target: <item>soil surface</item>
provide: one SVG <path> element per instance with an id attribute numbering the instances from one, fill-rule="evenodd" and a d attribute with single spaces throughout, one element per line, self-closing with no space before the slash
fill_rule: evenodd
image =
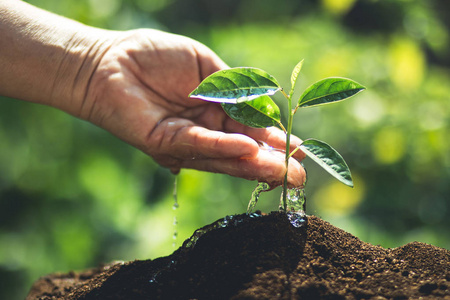
<path id="1" fill-rule="evenodd" d="M 285 214 L 276 212 L 268 215 L 240 215 L 220 220 L 209 228 L 203 228 L 171 255 L 153 260 L 116 263 L 81 272 L 72 272 L 65 274 L 54 274 L 41 278 L 33 285 L 27 299 L 420 299 L 450 299 L 450 251 L 430 245 L 417 242 L 410 243 L 398 248 L 388 249 L 366 243 L 346 232 L 314 216 L 309 216 L 301 227 L 294 227 Z"/>

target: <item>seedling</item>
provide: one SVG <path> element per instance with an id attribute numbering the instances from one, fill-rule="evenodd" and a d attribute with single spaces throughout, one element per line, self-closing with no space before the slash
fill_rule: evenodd
<path id="1" fill-rule="evenodd" d="M 303 64 L 303 59 L 295 67 L 291 76 L 291 88 L 288 95 L 273 76 L 260 69 L 247 67 L 232 68 L 219 71 L 204 79 L 200 84 L 189 96 L 207 101 L 220 102 L 225 112 L 233 119 L 249 127 L 264 128 L 274 126 L 278 127 L 286 133 L 286 149 L 285 153 L 286 173 L 284 179 L 280 207 L 286 212 L 288 208 L 289 192 L 287 180 L 288 160 L 299 149 L 333 176 L 347 186 L 354 187 L 350 169 L 340 154 L 333 148 L 325 142 L 315 139 L 309 139 L 302 141 L 301 145 L 291 151 L 290 146 L 290 138 L 292 130 L 293 118 L 299 108 L 312 107 L 344 100 L 356 94 L 366 88 L 351 79 L 332 77 L 320 80 L 306 89 L 293 107 L 293 97 L 298 77 Z M 280 109 L 270 97 L 279 91 L 286 98 L 288 106 L 287 127 L 282 123 Z"/>

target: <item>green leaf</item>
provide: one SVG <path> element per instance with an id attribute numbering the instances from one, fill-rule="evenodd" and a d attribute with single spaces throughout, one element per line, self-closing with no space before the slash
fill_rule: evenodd
<path id="1" fill-rule="evenodd" d="M 189 96 L 193 98 L 197 98 L 209 101 L 227 103 L 238 103 L 253 100 L 264 95 L 272 95 L 281 89 L 281 88 L 275 78 L 263 70 L 255 68 L 241 67 L 239 68 L 225 69 L 212 74 L 203 80 L 200 84 Z"/>
<path id="2" fill-rule="evenodd" d="M 315 83 L 305 90 L 300 99 L 298 103 L 298 107 L 303 107 L 320 105 L 343 100 L 354 95 L 359 92 L 365 89 L 365 87 L 354 81 L 349 79 L 343 78 L 334 77 L 321 80 Z"/>
<path id="3" fill-rule="evenodd" d="M 346 163 L 340 154 L 333 148 L 329 145 L 322 141 L 314 139 L 307 139 L 300 145 L 300 149 L 309 157 L 317 163 L 329 173 L 337 179 L 346 185 L 353 187 L 353 183 L 350 170 Z"/>
<path id="4" fill-rule="evenodd" d="M 297 79 L 302 67 L 304 60 L 301 60 L 295 67 L 291 75 L 291 87 L 290 96 L 292 97 L 296 85 Z"/>
<path id="5" fill-rule="evenodd" d="M 225 103 L 221 104 L 226 113 L 233 119 L 247 126 L 259 128 L 264 128 L 272 126 L 278 126 L 281 121 L 280 116 L 280 112 L 279 108 L 273 101 L 269 96 L 263 96 L 254 100 L 235 104 Z"/>

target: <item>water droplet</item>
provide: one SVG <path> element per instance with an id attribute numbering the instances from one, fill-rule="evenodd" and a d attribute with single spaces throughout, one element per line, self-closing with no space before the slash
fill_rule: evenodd
<path id="1" fill-rule="evenodd" d="M 175 247 L 176 247 L 176 242 L 178 235 L 177 229 L 176 231 L 175 229 L 172 236 L 173 241 L 172 246 Z"/>
<path id="2" fill-rule="evenodd" d="M 178 209 L 179 207 L 177 193 L 177 180 L 178 176 L 175 176 L 173 194 L 173 198 L 174 202 L 173 203 L 172 208 L 174 211 Z M 178 216 L 174 215 L 173 224 L 173 236 L 172 234 L 173 241 L 172 245 L 174 249 L 176 246 L 176 242 L 178 235 L 177 228 L 178 222 L 177 217 Z"/>
<path id="3" fill-rule="evenodd" d="M 175 210 L 178 208 L 179 208 L 178 198 L 177 193 L 177 180 L 178 176 L 175 176 L 173 192 L 173 197 L 174 203 L 173 201 L 172 209 Z"/>
<path id="4" fill-rule="evenodd" d="M 266 150 L 270 152 L 274 150 L 279 150 L 277 149 L 276 149 L 273 147 L 262 141 L 259 141 L 258 143 L 261 149 L 262 149 Z"/>
<path id="5" fill-rule="evenodd" d="M 253 190 L 250 201 L 249 202 L 247 210 L 247 214 L 251 214 L 257 203 L 259 199 L 261 193 L 269 190 L 270 188 L 269 184 L 263 182 L 259 182 L 254 190 Z"/>
<path id="6" fill-rule="evenodd" d="M 302 227 L 305 223 L 306 225 L 306 214 L 303 212 L 287 212 L 287 216 L 290 222 L 293 226 L 297 228 Z"/>
<path id="7" fill-rule="evenodd" d="M 160 271 L 156 271 L 151 277 L 149 281 L 149 283 L 158 283 L 157 279 L 158 275 L 159 277 Z"/>

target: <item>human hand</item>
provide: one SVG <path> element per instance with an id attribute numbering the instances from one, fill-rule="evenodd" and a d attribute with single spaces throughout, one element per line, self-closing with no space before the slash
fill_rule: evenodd
<path id="1" fill-rule="evenodd" d="M 155 30 L 139 30 L 124 32 L 109 31 L 91 27 L 37 8 L 23 1 L 0 1 L 0 26 L 2 33 L 2 42 L 0 49 L 0 95 L 48 105 L 62 110 L 98 125 L 151 156 L 159 163 L 177 173 L 180 168 L 191 168 L 268 182 L 273 186 L 281 184 L 285 173 L 284 154 L 259 145 L 265 143 L 277 149 L 285 149 L 285 134 L 275 128 L 265 129 L 248 128 L 230 119 L 218 104 L 188 98 L 188 94 L 208 75 L 227 66 L 207 47 L 188 38 Z M 301 186 L 305 179 L 305 172 L 297 160 L 291 158 L 288 179 L 291 186 Z M 293 137 L 291 150 L 301 142 Z M 298 151 L 295 158 L 302 160 L 304 154 Z"/>
<path id="2" fill-rule="evenodd" d="M 275 128 L 261 129 L 250 128 L 237 123 L 226 115 L 219 104 L 188 98 L 188 94 L 208 75 L 227 66 L 208 47 L 188 38 L 159 31 L 141 29 L 120 34 L 104 54 L 91 78 L 79 116 L 105 129 L 154 158 L 161 165 L 169 168 L 176 174 L 180 168 L 190 168 L 212 172 L 224 173 L 234 176 L 267 182 L 273 186 L 281 184 L 285 171 L 284 153 L 260 145 L 264 143 L 278 149 L 285 149 L 285 137 L 283 132 Z M 291 186 L 302 186 L 305 180 L 305 172 L 297 159 L 290 159 L 288 180 Z M 295 157 L 300 160 L 305 157 L 299 150 Z M 292 148 L 301 142 L 294 137 Z"/>

